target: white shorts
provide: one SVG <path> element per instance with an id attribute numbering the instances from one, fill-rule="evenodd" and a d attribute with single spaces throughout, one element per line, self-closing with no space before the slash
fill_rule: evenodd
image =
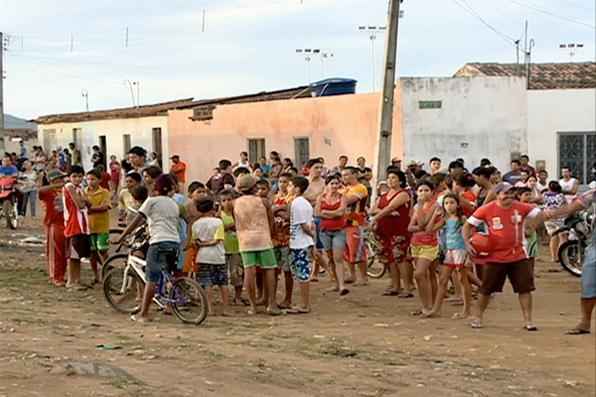
<path id="1" fill-rule="evenodd" d="M 467 252 L 465 250 L 457 249 L 451 249 L 446 252 L 443 264 L 447 266 L 456 268 L 463 267 L 466 261 L 467 256 Z"/>

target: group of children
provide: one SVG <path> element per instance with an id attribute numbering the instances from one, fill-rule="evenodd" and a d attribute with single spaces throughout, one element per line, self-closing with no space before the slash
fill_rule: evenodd
<path id="1" fill-rule="evenodd" d="M 68 288 L 82 289 L 80 278 L 80 261 L 84 258 L 89 258 L 94 275 L 93 283 L 98 283 L 100 279 L 100 272 L 98 263 L 106 258 L 109 247 L 109 232 L 110 224 L 109 211 L 111 207 L 111 196 L 108 190 L 100 186 L 101 173 L 94 169 L 85 173 L 82 167 L 75 165 L 70 168 L 68 177 L 57 169 L 48 172 L 49 184 L 41 187 L 39 191 L 39 197 L 46 209 L 44 221 L 47 243 L 48 270 L 50 282 L 59 287 L 64 286 Z M 86 179 L 86 187 L 83 186 L 83 179 Z"/>

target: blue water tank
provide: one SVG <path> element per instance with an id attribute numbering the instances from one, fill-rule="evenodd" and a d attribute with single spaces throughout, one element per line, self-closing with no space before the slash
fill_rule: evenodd
<path id="1" fill-rule="evenodd" d="M 331 78 L 312 83 L 310 86 L 312 91 L 312 95 L 317 97 L 322 96 L 331 96 L 340 95 L 355 94 L 356 88 L 357 80 L 344 78 Z"/>

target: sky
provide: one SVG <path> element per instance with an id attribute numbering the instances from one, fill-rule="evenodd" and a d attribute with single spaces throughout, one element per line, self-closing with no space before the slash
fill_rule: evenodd
<path id="1" fill-rule="evenodd" d="M 374 70 L 376 90 L 380 88 L 385 41 L 381 33 L 374 42 L 374 53 L 368 34 L 358 30 L 359 25 L 382 26 L 387 25 L 387 0 L 168 0 L 93 0 L 0 0 L 0 30 L 11 37 L 5 57 L 5 112 L 24 118 L 33 118 L 46 114 L 85 111 L 85 102 L 81 92 L 87 91 L 90 110 L 130 106 L 133 101 L 128 81 L 140 82 L 140 104 L 147 104 L 183 98 L 203 99 L 287 88 L 330 77 L 356 78 L 359 92 L 372 92 Z M 467 62 L 516 62 L 515 40 L 523 39 L 524 21 L 529 20 L 529 38 L 534 40 L 532 62 L 594 61 L 595 55 L 595 6 L 593 0 L 405 0 L 402 6 L 404 17 L 400 19 L 398 60 L 400 76 L 449 76 Z M 296 49 L 316 48 L 333 55 L 323 59 L 315 57 L 309 63 Z M 585 47 L 573 56 L 558 46 L 562 43 L 583 43 Z"/>

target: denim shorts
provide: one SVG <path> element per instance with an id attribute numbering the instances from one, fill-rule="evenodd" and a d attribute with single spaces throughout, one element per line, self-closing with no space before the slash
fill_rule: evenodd
<path id="1" fill-rule="evenodd" d="M 176 269 L 178 258 L 180 245 L 178 242 L 165 241 L 149 245 L 146 258 L 147 264 L 146 277 L 149 282 L 155 283 L 159 282 L 162 271 L 172 271 Z"/>
<path id="2" fill-rule="evenodd" d="M 321 218 L 317 217 L 314 218 L 314 222 L 316 229 L 316 236 L 315 247 L 318 251 L 324 249 L 324 247 L 323 243 L 321 239 L 321 231 L 320 227 L 321 223 Z"/>
<path id="3" fill-rule="evenodd" d="M 346 248 L 346 234 L 344 230 L 337 230 L 329 231 L 325 230 L 320 232 L 319 236 L 325 250 L 328 251 L 344 251 Z"/>
<path id="4" fill-rule="evenodd" d="M 582 284 L 582 298 L 587 299 L 591 299 L 596 298 L 596 242 L 594 242 L 589 246 L 587 247 L 585 253 L 586 253 L 582 270 L 581 282 Z"/>
<path id="5" fill-rule="evenodd" d="M 228 285 L 228 269 L 226 264 L 213 264 L 199 263 L 198 266 L 199 269 L 198 274 L 198 281 L 200 285 L 204 288 L 208 288 L 213 286 L 217 286 L 224 287 Z"/>

